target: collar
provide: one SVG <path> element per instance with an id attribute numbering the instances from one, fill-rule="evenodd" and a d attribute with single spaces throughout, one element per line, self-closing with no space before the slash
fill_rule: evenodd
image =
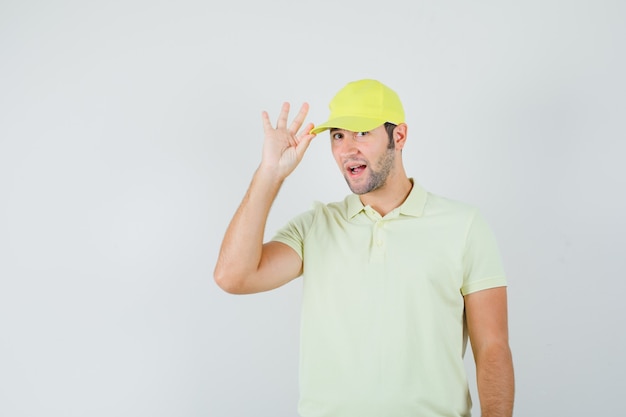
<path id="1" fill-rule="evenodd" d="M 416 217 L 420 217 L 422 216 L 427 199 L 427 191 L 411 178 L 409 178 L 413 186 L 409 194 L 403 203 L 396 209 L 389 214 L 399 210 L 399 214 Z M 358 195 L 354 194 L 346 196 L 346 214 L 349 219 L 354 217 L 365 209 Z"/>

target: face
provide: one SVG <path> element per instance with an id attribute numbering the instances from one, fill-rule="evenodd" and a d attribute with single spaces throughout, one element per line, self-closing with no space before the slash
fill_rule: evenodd
<path id="1" fill-rule="evenodd" d="M 365 194 L 376 190 L 385 185 L 388 177 L 394 168 L 395 156 L 395 147 L 393 141 L 390 142 L 388 135 L 383 125 L 368 132 L 353 132 L 341 129 L 330 129 L 331 144 L 333 155 L 352 192 L 359 195 Z"/>

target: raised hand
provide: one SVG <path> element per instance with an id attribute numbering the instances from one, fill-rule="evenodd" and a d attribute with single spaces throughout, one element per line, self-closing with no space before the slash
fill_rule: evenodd
<path id="1" fill-rule="evenodd" d="M 289 103 L 285 102 L 282 106 L 280 114 L 275 127 L 272 126 L 267 112 L 263 111 L 262 116 L 265 139 L 264 140 L 261 168 L 271 170 L 277 175 L 280 180 L 284 179 L 292 172 L 302 159 L 304 154 L 315 134 L 309 133 L 313 127 L 313 123 L 309 123 L 299 132 L 301 127 L 308 112 L 309 106 L 305 102 L 289 127 L 287 129 L 289 111 L 290 107 Z"/>

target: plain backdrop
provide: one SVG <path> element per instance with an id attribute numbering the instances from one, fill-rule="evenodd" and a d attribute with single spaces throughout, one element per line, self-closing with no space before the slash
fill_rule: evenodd
<path id="1" fill-rule="evenodd" d="M 0 417 L 126 416 L 297 416 L 298 336 L 301 282 L 297 280 L 275 291 L 243 297 L 226 294 L 214 284 L 212 273 L 223 233 L 259 162 L 262 139 L 261 111 L 267 110 L 274 121 L 283 101 L 311 104 L 309 120 L 319 124 L 327 118 L 330 98 L 348 81 L 375 77 L 396 90 L 404 102 L 410 134 L 403 156 L 408 173 L 431 192 L 479 206 L 497 235 L 509 281 L 510 336 L 516 371 L 518 416 L 614 416 L 622 413 L 626 386 L 624 293 L 626 277 L 625 223 L 626 7 L 623 1 L 594 0 L 458 1 L 281 0 L 216 2 L 195 0 L 163 1 L 69 1 L 0 0 Z M 316 201 L 341 200 L 349 191 L 331 157 L 327 134 L 320 134 L 312 144 L 302 164 L 284 184 L 267 222 L 267 236 Z M 477 416 L 480 415 L 469 351 L 466 360 Z"/>

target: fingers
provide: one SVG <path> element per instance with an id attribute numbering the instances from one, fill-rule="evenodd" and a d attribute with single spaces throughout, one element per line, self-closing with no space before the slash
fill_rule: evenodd
<path id="1" fill-rule="evenodd" d="M 267 133 L 270 130 L 278 129 L 282 128 L 286 128 L 290 106 L 289 102 L 284 102 L 281 109 L 277 122 L 275 129 L 270 122 L 269 114 L 265 111 L 262 112 L 262 118 L 264 131 Z"/>
<path id="2" fill-rule="evenodd" d="M 308 103 L 304 102 L 302 105 L 298 113 L 292 122 L 288 130 L 291 135 L 295 136 L 302 125 L 308 113 L 309 107 Z M 275 130 L 282 129 L 286 129 L 290 107 L 290 103 L 284 101 L 278 118 Z M 263 128 L 266 133 L 274 128 L 271 123 L 269 115 L 265 110 L 262 113 Z"/>
<path id="3" fill-rule="evenodd" d="M 294 135 L 297 133 L 305 119 L 309 109 L 309 105 L 305 102 L 301 106 L 300 110 L 292 122 L 290 128 L 289 127 L 289 132 Z"/>
<path id="4" fill-rule="evenodd" d="M 290 105 L 288 102 L 284 102 L 281 108 L 281 109 L 277 122 L 277 129 L 282 128 L 286 128 L 287 124 Z"/>
<path id="5" fill-rule="evenodd" d="M 265 111 L 263 111 L 261 117 L 262 115 L 262 121 L 264 133 L 266 133 L 266 134 L 273 129 L 271 122 L 269 118 L 269 114 Z"/>
<path id="6" fill-rule="evenodd" d="M 299 143 L 302 140 L 306 140 L 314 138 L 317 135 L 309 132 L 314 128 L 314 123 L 309 123 L 301 130 L 300 134 L 294 136 Z"/>

